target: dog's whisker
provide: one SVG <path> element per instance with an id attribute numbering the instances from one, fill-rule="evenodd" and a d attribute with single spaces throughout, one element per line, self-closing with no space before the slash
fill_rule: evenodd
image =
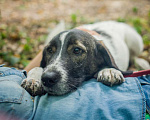
<path id="1" fill-rule="evenodd" d="M 71 88 L 74 87 L 72 88 L 76 88 L 78 87 L 73 84 L 68 82 L 69 87 Z"/>

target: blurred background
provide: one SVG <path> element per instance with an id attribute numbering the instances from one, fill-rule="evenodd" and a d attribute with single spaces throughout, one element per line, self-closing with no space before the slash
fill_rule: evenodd
<path id="1" fill-rule="evenodd" d="M 60 20 L 64 20 L 66 24 L 66 29 L 70 29 L 83 24 L 87 24 L 107 20 L 114 20 L 127 23 L 134 27 L 138 33 L 142 35 L 144 43 L 144 51 L 140 57 L 144 58 L 150 62 L 150 0 L 0 0 L 0 64 L 5 64 L 6 66 L 17 67 L 18 69 L 22 69 L 29 63 L 31 59 L 35 57 L 40 50 L 44 47 L 44 43 L 49 32 L 58 24 Z"/>

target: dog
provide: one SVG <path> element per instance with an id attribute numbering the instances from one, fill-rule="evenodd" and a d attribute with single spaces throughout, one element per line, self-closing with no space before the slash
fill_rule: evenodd
<path id="1" fill-rule="evenodd" d="M 37 95 L 41 95 L 46 92 L 52 95 L 62 95 L 68 93 L 77 89 L 83 82 L 92 78 L 96 76 L 98 81 L 110 86 L 114 85 L 119 84 L 125 81 L 123 75 L 128 74 L 128 72 L 122 72 L 127 71 L 130 62 L 135 61 L 142 58 L 138 58 L 139 54 L 143 51 L 143 42 L 141 37 L 133 28 L 126 24 L 113 21 L 103 21 L 105 22 L 100 22 L 92 24 L 84 25 L 77 28 L 61 32 L 52 39 L 50 41 L 48 45 L 44 48 L 43 52 L 43 56 L 40 67 L 33 68 L 28 74 L 28 78 L 23 81 L 21 86 L 27 90 L 31 94 L 34 96 Z M 147 61 L 142 60 L 147 67 L 149 67 Z"/>

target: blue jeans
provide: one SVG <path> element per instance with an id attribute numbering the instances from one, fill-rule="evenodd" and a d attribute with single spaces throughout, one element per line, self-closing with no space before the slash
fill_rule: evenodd
<path id="1" fill-rule="evenodd" d="M 17 70 L 13 68 L 3 67 L 1 65 L 0 70 L 0 114 L 4 114 L 4 117 L 8 119 L 13 117 L 17 119 L 26 120 L 85 120 L 130 120 L 145 119 L 146 108 L 150 114 L 150 92 L 147 90 L 150 90 L 150 76 L 145 77 L 133 78 L 126 78 L 126 80 L 123 84 L 110 87 L 96 81 L 96 79 L 92 79 L 83 83 L 81 87 L 77 90 L 71 93 L 61 96 L 51 96 L 47 94 L 41 96 L 37 96 L 33 98 L 20 86 L 21 82 L 25 77 L 25 72 Z"/>

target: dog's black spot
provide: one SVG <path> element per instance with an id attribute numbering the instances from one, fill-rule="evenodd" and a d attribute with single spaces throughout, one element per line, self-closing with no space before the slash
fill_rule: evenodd
<path id="1" fill-rule="evenodd" d="M 92 30 L 103 36 L 108 38 L 109 39 L 113 38 L 110 36 L 110 35 L 103 31 L 97 30 Z"/>
<path id="2" fill-rule="evenodd" d="M 46 53 L 46 49 L 44 49 L 43 52 L 42 59 L 40 65 L 40 67 L 45 68 L 46 66 L 46 57 L 45 59 Z"/>
<path id="3" fill-rule="evenodd" d="M 60 35 L 64 33 L 65 32 L 67 31 L 64 31 L 60 33 L 54 37 L 44 49 L 43 52 L 42 59 L 40 65 L 40 67 L 44 68 L 48 65 L 51 64 L 52 60 L 54 60 L 56 59 L 52 57 L 55 57 L 59 54 L 60 46 L 61 46 L 60 43 L 61 45 L 60 40 Z M 54 53 L 54 50 L 51 52 L 50 53 L 50 49 L 56 49 Z M 55 53 L 55 56 L 54 55 Z"/>

